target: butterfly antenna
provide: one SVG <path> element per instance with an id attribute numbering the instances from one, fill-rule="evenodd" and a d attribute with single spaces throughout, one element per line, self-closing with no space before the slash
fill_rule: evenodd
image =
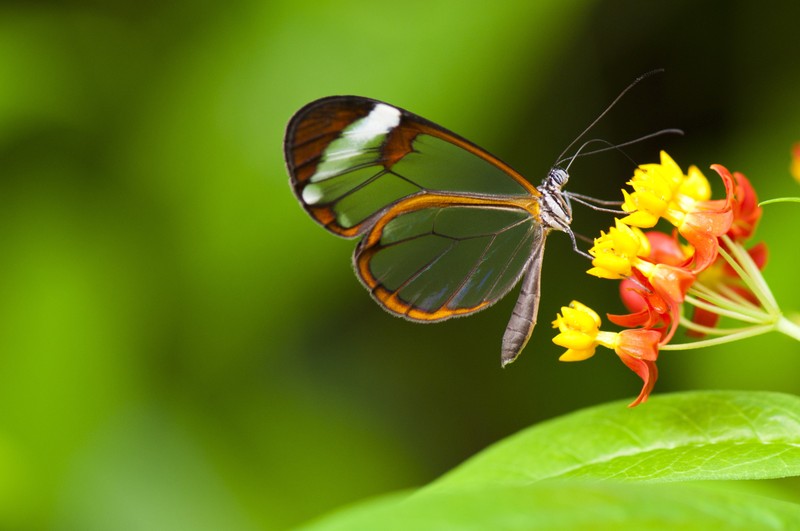
<path id="1" fill-rule="evenodd" d="M 568 160 L 565 170 L 568 171 L 575 159 L 579 157 L 599 153 L 616 149 L 632 163 L 632 165 L 637 166 L 637 162 L 623 150 L 621 148 L 658 136 L 665 134 L 678 134 L 682 135 L 683 131 L 679 129 L 663 129 L 620 144 L 613 144 L 603 139 L 590 139 L 583 143 L 578 149 L 575 154 L 565 159 L 560 160 L 556 163 L 556 167 Z M 617 214 L 623 213 L 622 211 L 602 208 L 604 206 L 618 206 L 622 203 L 618 201 L 607 201 L 580 194 L 569 192 L 563 192 L 571 199 L 592 209 L 598 211 Z M 582 151 L 592 143 L 603 143 L 608 145 L 606 147 L 586 152 Z"/>
<path id="2" fill-rule="evenodd" d="M 675 133 L 682 134 L 682 131 L 677 129 L 665 129 L 619 144 L 614 144 L 603 139 L 591 139 L 586 141 L 577 149 L 575 154 L 566 159 L 559 160 L 555 165 L 559 167 L 562 162 L 569 161 L 564 169 L 568 172 L 572 164 L 577 157 L 616 149 L 622 154 L 635 166 L 638 164 L 621 148 L 666 133 Z M 592 197 L 570 192 L 564 192 L 570 199 L 597 211 L 615 214 L 624 214 L 624 212 L 618 209 L 614 209 L 604 208 L 604 206 L 619 206 L 622 202 L 600 200 Z M 581 152 L 587 147 L 593 143 L 603 143 L 608 145 L 606 147 L 587 152 Z"/>
<path id="3" fill-rule="evenodd" d="M 619 149 L 622 145 L 615 145 L 610 142 L 603 139 L 590 139 L 585 142 L 576 150 L 575 154 L 565 159 L 559 160 L 556 164 L 559 168 L 561 163 L 568 160 L 569 161 L 564 169 L 568 172 L 572 164 L 577 157 L 581 155 L 585 155 L 591 153 L 596 153 L 606 151 L 613 149 L 617 149 L 632 163 L 636 165 L 635 161 L 626 153 L 621 149 Z M 607 144 L 607 147 L 587 153 L 581 153 L 583 149 L 593 143 L 602 143 Z"/>
<path id="4" fill-rule="evenodd" d="M 591 155 L 617 149 L 630 160 L 635 164 L 637 164 L 623 151 L 619 148 L 625 147 L 663 135 L 669 134 L 684 135 L 683 130 L 675 128 L 667 128 L 618 144 L 613 144 L 603 139 L 592 139 L 587 141 L 577 150 L 575 154 L 569 157 L 563 158 L 556 162 L 556 166 L 560 166 L 563 162 L 569 160 L 567 170 L 575 158 Z M 581 151 L 591 143 L 606 143 L 607 147 L 585 152 Z"/>
<path id="5" fill-rule="evenodd" d="M 657 73 L 662 73 L 665 69 L 655 69 L 639 76 L 632 82 L 602 111 L 598 117 L 589 124 L 562 152 L 558 157 L 558 159 L 562 159 L 567 151 L 568 151 L 596 125 L 619 101 L 626 93 L 643 80 Z"/>

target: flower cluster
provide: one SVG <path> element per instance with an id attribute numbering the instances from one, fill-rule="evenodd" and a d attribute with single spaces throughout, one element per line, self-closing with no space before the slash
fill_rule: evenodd
<path id="1" fill-rule="evenodd" d="M 638 166 L 630 182 L 631 192 L 623 190 L 622 212 L 626 214 L 596 239 L 589 253 L 593 258 L 589 274 L 602 278 L 620 280 L 620 296 L 630 314 L 608 316 L 608 320 L 626 329 L 620 332 L 600 331 L 601 320 L 596 312 L 576 301 L 563 308 L 552 325 L 560 331 L 552 341 L 568 350 L 559 358 L 563 361 L 581 361 L 593 356 L 598 345 L 609 348 L 644 381 L 642 391 L 630 406 L 638 405 L 647 399 L 657 379 L 656 362 L 660 351 L 693 348 L 732 341 L 776 329 L 800 339 L 800 328 L 783 317 L 760 272 L 766 262 L 766 246 L 762 243 L 747 249 L 743 245 L 753 234 L 762 214 L 755 191 L 746 177 L 715 164 L 710 167 L 721 177 L 726 193 L 724 199 L 711 199 L 711 187 L 703 173 L 693 165 L 686 173 L 663 151 L 660 163 Z M 680 323 L 695 338 L 712 334 L 715 338 L 681 344 L 671 344 Z M 720 315 L 743 321 L 745 326 L 737 328 L 716 328 Z M 650 230 L 663 220 L 672 226 L 669 233 Z M 694 308 L 691 317 L 684 316 L 687 306 Z"/>

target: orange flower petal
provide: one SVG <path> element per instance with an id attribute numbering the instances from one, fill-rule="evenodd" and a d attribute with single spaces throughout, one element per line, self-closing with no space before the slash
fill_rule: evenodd
<path id="1" fill-rule="evenodd" d="M 656 293 L 666 300 L 668 304 L 675 303 L 679 304 L 683 302 L 686 293 L 696 279 L 696 275 L 692 272 L 684 268 L 662 264 L 656 264 L 653 268 L 651 274 L 647 276 Z"/>
<path id="2" fill-rule="evenodd" d="M 658 356 L 658 347 L 661 334 L 653 330 L 641 329 L 625 330 L 619 333 L 618 345 L 615 349 L 622 362 L 638 375 L 643 381 L 643 386 L 638 397 L 627 407 L 633 407 L 647 400 L 658 378 L 658 370 L 655 362 Z"/>
<path id="3" fill-rule="evenodd" d="M 695 249 L 695 255 L 693 272 L 697 273 L 705 269 L 713 263 L 717 255 L 719 246 L 718 238 L 728 232 L 734 220 L 732 203 L 734 196 L 734 181 L 729 171 L 723 166 L 715 164 L 710 167 L 719 174 L 726 188 L 726 196 L 725 200 L 705 201 L 698 202 L 693 210 L 687 213 L 679 228 L 679 232 Z"/>
<path id="4" fill-rule="evenodd" d="M 691 254 L 687 256 L 677 239 L 676 234 L 670 235 L 657 231 L 649 231 L 645 233 L 650 243 L 650 254 L 648 258 L 655 263 L 660 263 L 677 266 L 682 266 L 686 264 L 687 260 L 691 259 Z"/>
<path id="5" fill-rule="evenodd" d="M 758 204 L 758 199 L 756 193 L 749 180 L 742 173 L 736 172 L 733 175 L 735 182 L 734 198 L 732 204 L 734 219 L 730 229 L 727 234 L 735 241 L 743 242 L 750 238 L 754 232 L 762 214 L 762 209 Z"/>
<path id="6" fill-rule="evenodd" d="M 619 356 L 626 356 L 651 361 L 657 361 L 659 344 L 661 338 L 660 334 L 653 330 L 640 328 L 638 329 L 630 329 L 624 330 L 618 333 L 615 350 Z"/>
<path id="7" fill-rule="evenodd" d="M 694 212 L 688 213 L 678 232 L 695 248 L 693 273 L 698 273 L 709 267 L 717 257 L 719 246 L 718 238 L 726 233 L 729 229 L 733 220 L 733 213 L 729 210 L 726 211 Z"/>
<path id="8" fill-rule="evenodd" d="M 623 280 L 620 285 L 620 293 L 622 301 L 632 313 L 625 315 L 607 315 L 610 321 L 620 326 L 628 328 L 642 327 L 647 328 L 654 328 L 658 325 L 659 330 L 663 331 L 672 321 L 672 314 L 666 301 L 654 291 L 645 278 L 640 275 L 635 280 L 629 279 Z"/>

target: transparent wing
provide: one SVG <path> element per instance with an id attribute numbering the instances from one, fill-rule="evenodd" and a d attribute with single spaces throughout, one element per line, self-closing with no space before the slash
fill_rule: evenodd
<path id="1" fill-rule="evenodd" d="M 315 220 L 337 235 L 352 237 L 366 232 L 386 209 L 409 197 L 429 193 L 452 193 L 519 200 L 527 197 L 530 208 L 536 208 L 539 192 L 508 165 L 461 137 L 405 110 L 375 100 L 351 96 L 338 96 L 315 101 L 300 110 L 288 124 L 285 142 L 285 154 L 292 185 L 303 206 Z"/>
<path id="2" fill-rule="evenodd" d="M 357 247 L 354 258 L 357 273 L 377 301 L 392 313 L 417 321 L 437 321 L 478 311 L 489 306 L 507 294 L 519 280 L 529 260 L 543 244 L 545 231 L 528 210 L 481 198 L 428 194 L 404 199 L 385 212 Z"/>

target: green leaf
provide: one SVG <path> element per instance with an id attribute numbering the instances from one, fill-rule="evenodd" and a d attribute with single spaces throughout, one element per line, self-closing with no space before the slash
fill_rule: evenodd
<path id="1" fill-rule="evenodd" d="M 460 530 L 603 529 L 743 529 L 790 528 L 800 520 L 800 505 L 706 486 L 676 484 L 662 485 L 602 482 L 593 484 L 580 481 L 547 481 L 535 484 L 436 492 L 428 491 L 402 500 L 395 497 L 383 498 L 333 515 L 305 528 L 310 531 L 359 530 L 423 530 L 456 529 Z"/>
<path id="2" fill-rule="evenodd" d="M 391 495 L 335 513 L 307 527 L 313 530 L 424 529 L 638 529 L 789 528 L 800 520 L 800 505 L 755 495 L 741 489 L 731 490 L 730 484 L 653 484 L 688 480 L 773 478 L 800 474 L 800 397 L 765 392 L 696 392 L 653 397 L 647 404 L 630 410 L 621 402 L 591 408 L 535 426 L 494 445 L 428 487 L 410 495 L 403 493 Z"/>
<path id="3" fill-rule="evenodd" d="M 490 447 L 431 485 L 430 489 L 436 490 L 473 485 L 530 484 L 544 479 L 573 477 L 596 480 L 629 480 L 659 482 L 692 480 L 759 479 L 800 475 L 800 398 L 784 394 L 761 392 L 694 392 L 656 396 L 637 408 L 629 409 L 621 402 L 590 408 L 529 428 Z"/>

